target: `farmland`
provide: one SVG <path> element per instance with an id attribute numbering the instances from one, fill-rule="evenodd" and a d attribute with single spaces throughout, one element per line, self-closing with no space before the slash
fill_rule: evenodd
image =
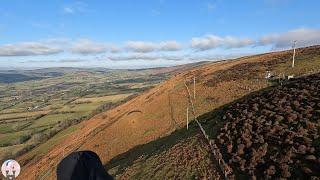
<path id="1" fill-rule="evenodd" d="M 71 133 L 74 129 L 63 131 L 68 127 L 87 119 L 102 111 L 109 109 L 131 98 L 136 94 L 156 85 L 161 81 L 167 78 L 168 74 L 162 73 L 156 75 L 152 75 L 153 71 L 147 70 L 119 70 L 95 69 L 56 68 L 48 69 L 17 71 L 12 72 L 8 71 L 1 72 L 0 85 L 0 159 L 9 158 L 13 158 L 30 150 L 35 147 L 47 148 L 48 144 L 43 146 L 41 144 L 49 140 L 53 145 L 57 143 L 61 137 Z M 52 138 L 57 132 L 58 135 Z"/>
<path id="2" fill-rule="evenodd" d="M 224 123 L 220 112 L 221 108 L 233 102 L 265 88 L 279 84 L 278 74 L 284 72 L 287 76 L 292 73 L 297 76 L 319 72 L 318 64 L 320 57 L 318 46 L 297 49 L 297 64 L 296 68 L 291 68 L 290 63 L 292 56 L 290 51 L 275 52 L 252 56 L 226 61 L 207 63 L 188 69 L 182 70 L 172 76 L 167 81 L 160 83 L 155 87 L 141 94 L 125 103 L 106 111 L 78 124 L 58 133 L 56 137 L 63 137 L 58 146 L 50 145 L 58 143 L 52 139 L 18 158 L 19 161 L 29 173 L 23 173 L 22 178 L 31 179 L 47 175 L 54 179 L 56 166 L 66 153 L 78 150 L 91 150 L 97 153 L 109 172 L 114 176 L 120 179 L 161 177 L 186 179 L 191 178 L 205 177 L 209 178 L 217 177 L 218 169 L 206 160 L 211 159 L 208 145 L 203 140 L 199 134 L 199 129 L 190 122 L 189 131 L 185 129 L 187 100 L 184 81 L 191 89 L 194 75 L 196 78 L 196 94 L 195 109 L 201 123 L 212 138 L 216 138 L 217 134 Z M 76 104 L 86 104 L 86 102 L 97 102 L 93 96 L 80 97 Z M 265 80 L 265 71 L 271 71 L 274 75 L 273 79 Z M 64 112 L 73 113 L 69 106 Z M 128 83 L 128 81 L 121 79 L 118 83 Z M 180 175 L 171 173 L 174 171 L 182 172 Z M 200 171 L 196 164 L 202 165 Z M 136 85 L 142 80 L 135 80 Z M 190 173 L 184 173 L 187 168 Z"/>

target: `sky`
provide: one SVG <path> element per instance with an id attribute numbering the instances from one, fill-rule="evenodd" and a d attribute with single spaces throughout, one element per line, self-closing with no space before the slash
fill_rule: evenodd
<path id="1" fill-rule="evenodd" d="M 0 69 L 11 69 L 53 67 L 93 67 L 116 68 L 140 68 L 164 66 L 169 66 L 208 60 L 212 61 L 292 48 L 292 41 L 297 40 L 297 46 L 302 47 L 311 45 L 320 44 L 320 1 L 316 0 L 287 0 L 152 0 L 54 0 L 47 1 L 39 0 L 2 0 L 0 7 Z"/>

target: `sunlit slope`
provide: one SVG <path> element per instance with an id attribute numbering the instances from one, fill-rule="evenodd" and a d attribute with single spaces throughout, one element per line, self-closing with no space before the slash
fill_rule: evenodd
<path id="1" fill-rule="evenodd" d="M 146 143 L 169 134 L 175 130 L 184 127 L 186 123 L 186 109 L 187 105 L 186 92 L 184 85 L 185 78 L 190 89 L 192 89 L 193 75 L 196 79 L 196 113 L 199 115 L 203 114 L 252 92 L 268 86 L 272 84 L 264 79 L 265 71 L 270 70 L 277 73 L 282 72 L 302 74 L 311 72 L 319 69 L 320 59 L 320 46 L 315 46 L 298 50 L 296 68 L 290 69 L 291 52 L 286 51 L 282 52 L 271 53 L 241 58 L 233 60 L 210 63 L 187 70 L 175 75 L 167 81 L 146 92 L 126 103 L 106 112 L 100 114 L 92 118 L 77 125 L 75 130 L 46 154 L 42 156 L 37 156 L 31 160 L 27 154 L 19 158 L 20 162 L 25 165 L 21 177 L 24 179 L 32 179 L 38 175 L 42 176 L 54 169 L 55 165 L 64 155 L 75 149 L 87 150 L 88 149 L 97 152 L 104 164 L 117 155 L 125 152 L 137 145 Z M 35 171 L 36 168 L 39 172 L 37 173 L 29 173 Z"/>
<path id="2" fill-rule="evenodd" d="M 319 99 L 320 73 L 304 76 L 255 92 L 198 117 L 206 132 L 210 135 L 210 139 L 214 139 L 221 151 L 225 162 L 232 168 L 237 179 L 248 179 L 252 176 L 261 179 L 282 177 L 283 178 L 296 178 L 301 179 L 305 178 L 319 177 L 320 153 L 320 103 Z M 212 155 L 207 141 L 201 133 L 196 123 L 191 123 L 188 130 L 184 128 L 178 130 L 167 136 L 143 145 L 138 146 L 110 160 L 105 166 L 116 179 L 152 179 L 156 178 L 169 179 L 218 179 L 222 176 Z"/>

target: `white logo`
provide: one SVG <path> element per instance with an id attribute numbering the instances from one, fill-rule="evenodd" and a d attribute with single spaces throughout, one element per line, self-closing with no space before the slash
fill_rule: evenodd
<path id="1" fill-rule="evenodd" d="M 6 177 L 6 179 L 13 180 L 20 174 L 20 166 L 18 162 L 14 160 L 7 160 L 2 164 L 1 171 L 4 177 Z"/>

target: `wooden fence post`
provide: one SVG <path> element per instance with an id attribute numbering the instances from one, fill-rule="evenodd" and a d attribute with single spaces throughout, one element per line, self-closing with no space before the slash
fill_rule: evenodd
<path id="1" fill-rule="evenodd" d="M 188 130 L 189 116 L 189 107 L 187 107 L 187 130 Z"/>

